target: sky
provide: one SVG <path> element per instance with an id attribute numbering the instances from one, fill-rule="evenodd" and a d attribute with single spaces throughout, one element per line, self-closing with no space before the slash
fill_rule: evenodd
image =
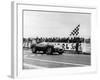
<path id="1" fill-rule="evenodd" d="M 91 28 L 90 30 L 91 24 L 90 26 L 91 22 L 91 14 L 85 13 L 86 14 L 80 13 L 75 13 L 65 12 L 67 13 L 63 12 L 55 12 L 39 11 L 24 11 L 24 24 L 23 22 L 24 28 L 23 27 L 24 31 L 24 36 L 25 38 L 32 37 L 32 38 L 39 37 L 69 37 L 69 35 L 75 27 L 80 24 L 79 35 L 80 36 L 85 38 L 90 37 L 91 33 L 90 35 L 91 30 L 90 32 Z"/>

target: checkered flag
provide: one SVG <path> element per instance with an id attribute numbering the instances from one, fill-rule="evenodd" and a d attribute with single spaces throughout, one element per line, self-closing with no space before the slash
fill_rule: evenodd
<path id="1" fill-rule="evenodd" d="M 71 32 L 70 36 L 77 36 L 79 34 L 79 30 L 80 24 Z"/>

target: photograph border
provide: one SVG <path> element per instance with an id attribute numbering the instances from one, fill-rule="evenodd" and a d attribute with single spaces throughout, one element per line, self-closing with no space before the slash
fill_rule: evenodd
<path id="1" fill-rule="evenodd" d="M 11 5 L 11 25 L 12 33 L 11 31 L 12 35 L 11 34 L 12 38 L 12 48 L 11 52 L 12 50 L 11 57 L 11 75 L 13 78 L 22 77 L 30 77 L 39 76 L 37 77 L 47 75 L 47 73 L 51 75 L 57 75 L 66 74 L 64 75 L 68 74 L 89 72 L 89 73 L 91 72 L 95 72 L 97 68 L 96 67 L 97 63 L 96 65 L 96 54 L 91 54 L 91 66 L 86 67 L 64 68 L 54 69 L 50 70 L 52 69 L 35 70 L 24 70 L 22 69 L 22 65 L 23 59 L 22 61 L 23 56 L 24 55 L 20 53 L 24 52 L 22 50 L 22 46 L 23 42 L 22 44 L 23 28 L 23 15 L 22 17 L 23 13 L 23 10 L 27 9 L 28 10 L 43 10 L 50 11 L 50 10 L 54 11 L 58 11 L 62 12 L 62 11 L 66 12 L 69 11 L 79 13 L 90 13 L 91 15 L 91 39 L 92 37 L 91 44 L 91 53 L 94 53 L 95 51 L 93 45 L 96 45 L 94 44 L 93 35 L 94 31 L 93 31 L 96 24 L 96 8 L 90 8 L 82 7 L 66 6 L 62 6 L 50 5 L 46 5 L 32 4 L 20 3 L 16 2 L 12 2 Z M 45 71 L 44 72 L 44 73 L 41 72 Z M 38 74 L 33 74 L 36 73 Z M 67 73 L 66 71 L 67 69 Z M 29 75 L 30 74 L 32 75 Z"/>

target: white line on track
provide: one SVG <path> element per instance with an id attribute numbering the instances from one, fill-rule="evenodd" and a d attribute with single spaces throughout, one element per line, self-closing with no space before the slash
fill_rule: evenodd
<path id="1" fill-rule="evenodd" d="M 42 69 L 46 69 L 48 67 L 43 67 L 30 64 L 26 63 L 24 63 L 24 66 L 26 66 L 30 68 Z"/>
<path id="2" fill-rule="evenodd" d="M 33 60 L 33 58 L 29 59 L 31 58 L 26 58 L 26 59 L 39 61 L 47 62 L 56 63 L 63 64 L 67 64 L 79 66 L 87 66 L 83 64 L 70 63 L 66 62 L 61 62 L 48 60 L 38 59 L 34 58 Z"/>

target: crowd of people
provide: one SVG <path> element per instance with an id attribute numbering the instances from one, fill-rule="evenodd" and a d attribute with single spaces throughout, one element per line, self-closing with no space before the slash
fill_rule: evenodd
<path id="1" fill-rule="evenodd" d="M 23 42 L 32 42 L 34 39 L 37 43 L 40 42 L 45 42 L 43 41 L 48 42 L 56 42 L 69 43 L 76 43 L 77 42 L 82 43 L 86 42 L 84 43 L 90 43 L 90 38 L 86 39 L 81 37 L 82 38 L 78 37 L 72 37 L 74 38 L 70 37 L 72 38 L 68 37 L 67 38 L 63 37 L 64 38 L 57 37 L 51 37 L 49 38 L 45 37 L 47 38 L 39 37 L 41 38 L 37 37 L 35 38 L 23 38 Z"/>

